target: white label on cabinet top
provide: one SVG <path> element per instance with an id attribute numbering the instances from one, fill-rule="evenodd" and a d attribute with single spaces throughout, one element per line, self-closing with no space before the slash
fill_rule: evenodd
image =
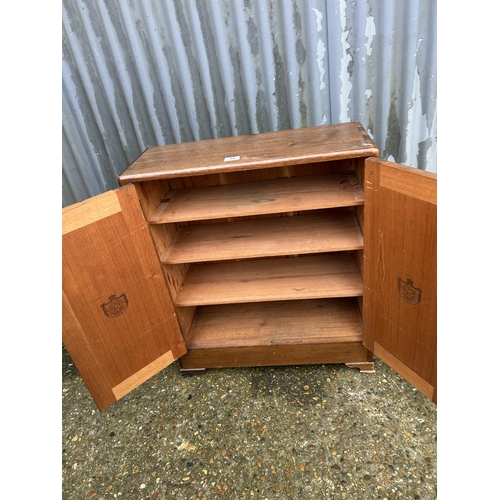
<path id="1" fill-rule="evenodd" d="M 226 157 L 224 158 L 224 162 L 227 162 L 240 160 L 240 156 L 229 156 L 231 157 Z"/>

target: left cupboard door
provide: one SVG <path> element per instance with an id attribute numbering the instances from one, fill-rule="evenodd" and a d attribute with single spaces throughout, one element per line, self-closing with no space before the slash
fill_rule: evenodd
<path id="1" fill-rule="evenodd" d="M 63 294 L 62 340 L 98 407 L 102 411 L 187 352 L 164 276 L 148 226 L 144 218 L 134 186 L 130 184 L 62 209 L 62 270 Z"/>

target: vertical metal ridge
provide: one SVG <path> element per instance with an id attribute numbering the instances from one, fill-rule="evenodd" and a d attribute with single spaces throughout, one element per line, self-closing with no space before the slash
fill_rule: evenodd
<path id="1" fill-rule="evenodd" d="M 398 2 L 394 0 L 362 0 L 355 3 L 343 0 L 192 0 L 183 3 L 172 0 L 150 0 L 122 2 L 118 0 L 63 0 L 62 18 L 63 154 L 63 206 L 117 187 L 117 176 L 149 146 L 356 120 L 362 122 L 379 147 L 382 157 L 419 168 L 436 171 L 436 0 Z"/>

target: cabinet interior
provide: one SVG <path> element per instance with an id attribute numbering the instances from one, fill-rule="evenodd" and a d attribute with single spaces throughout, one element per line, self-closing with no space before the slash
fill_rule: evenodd
<path id="1" fill-rule="evenodd" d="M 200 175 L 183 176 L 135 183 L 163 269 L 166 281 L 190 356 L 195 358 L 198 350 L 202 365 L 210 366 L 209 350 L 247 350 L 248 364 L 266 364 L 265 355 L 258 357 L 259 347 L 292 348 L 309 345 L 327 348 L 331 343 L 349 350 L 349 344 L 356 343 L 361 350 L 363 275 L 362 265 L 363 243 L 363 180 L 364 158 L 345 159 Z M 253 348 L 258 361 L 252 360 L 248 348 Z"/>

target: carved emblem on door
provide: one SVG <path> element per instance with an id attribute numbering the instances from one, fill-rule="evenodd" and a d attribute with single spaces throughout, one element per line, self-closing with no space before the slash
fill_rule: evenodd
<path id="1" fill-rule="evenodd" d="M 105 315 L 110 318 L 115 318 L 123 314 L 127 310 L 128 306 L 128 299 L 124 291 L 120 296 L 112 295 L 109 298 L 109 302 L 101 304 L 101 308 L 102 308 Z"/>
<path id="2" fill-rule="evenodd" d="M 403 281 L 402 278 L 398 277 L 398 291 L 402 298 L 407 302 L 412 305 L 416 305 L 420 303 L 422 294 L 422 290 L 414 286 L 412 280 L 408 278 L 406 281 Z"/>

